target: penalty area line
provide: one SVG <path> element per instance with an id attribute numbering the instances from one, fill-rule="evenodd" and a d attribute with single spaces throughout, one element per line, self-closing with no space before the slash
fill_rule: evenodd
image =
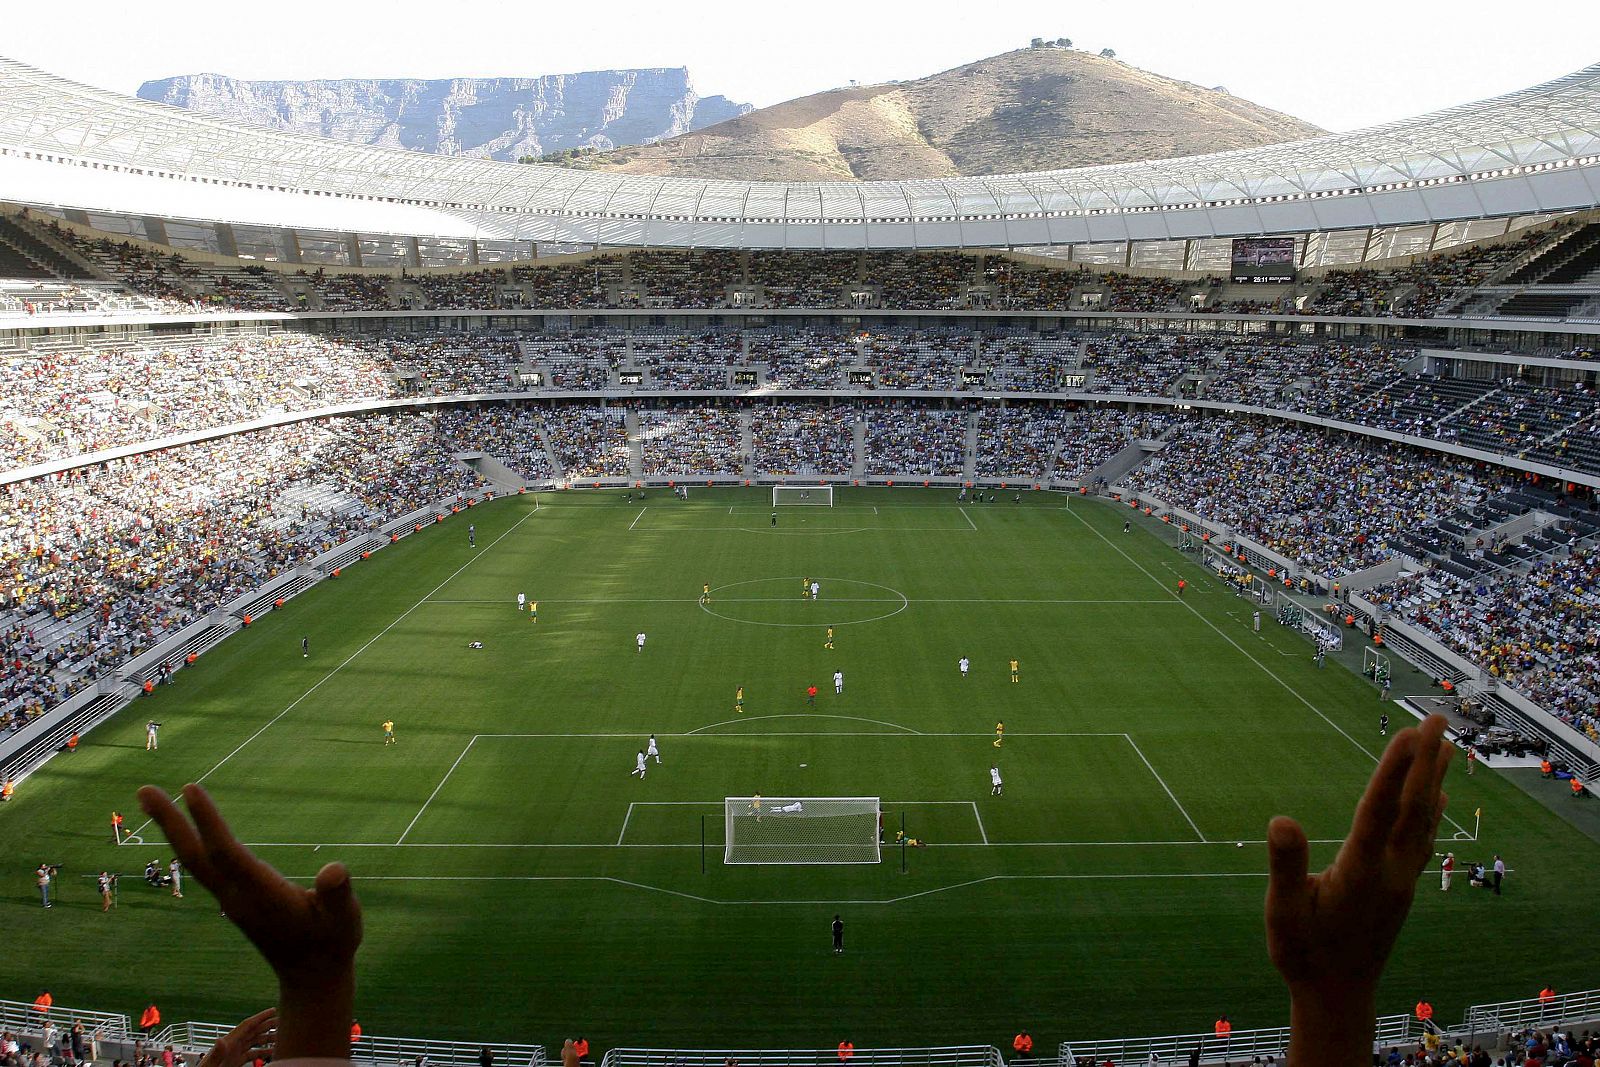
<path id="1" fill-rule="evenodd" d="M 455 771 L 461 762 L 478 740 L 479 735 L 474 735 L 460 753 L 430 795 L 394 844 L 399 845 L 404 844 L 404 840 Z"/>

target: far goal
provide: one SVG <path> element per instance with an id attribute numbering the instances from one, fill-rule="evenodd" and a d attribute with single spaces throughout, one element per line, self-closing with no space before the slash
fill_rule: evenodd
<path id="1" fill-rule="evenodd" d="M 784 865 L 864 864 L 880 862 L 881 804 L 878 797 L 776 797 L 748 796 L 725 798 L 725 865 L 773 864 Z"/>
<path id="2" fill-rule="evenodd" d="M 772 506 L 833 506 L 833 485 L 786 485 L 772 487 Z"/>

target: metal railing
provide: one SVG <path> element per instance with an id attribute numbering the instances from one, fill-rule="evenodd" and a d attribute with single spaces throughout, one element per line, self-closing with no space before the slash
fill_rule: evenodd
<path id="1" fill-rule="evenodd" d="M 1544 1028 L 1560 1023 L 1568 1024 L 1600 1019 L 1600 990 L 1588 990 L 1557 995 L 1547 1000 L 1532 998 L 1471 1006 L 1465 1012 L 1461 1030 L 1472 1039 L 1483 1034 L 1501 1033 L 1529 1027 Z"/>
<path id="2" fill-rule="evenodd" d="M 1272 1056 L 1282 1060 L 1288 1049 L 1291 1028 L 1285 1026 L 1264 1029 L 1234 1030 L 1226 1039 L 1207 1033 L 1062 1042 L 1060 1049 L 1060 1063 L 1065 1067 L 1081 1062 L 1100 1064 L 1110 1062 L 1119 1066 L 1149 1064 L 1153 1059 L 1165 1064 L 1186 1063 L 1195 1048 L 1200 1048 L 1200 1062 L 1212 1063 L 1247 1060 L 1256 1057 Z M 1410 1035 L 1410 1016 L 1402 1015 L 1379 1016 L 1374 1045 L 1387 1047 L 1407 1042 Z"/>
<path id="3" fill-rule="evenodd" d="M 54 1005 L 46 1012 L 38 1011 L 32 1002 L 0 1000 L 0 1031 L 39 1034 L 47 1021 L 53 1022 L 63 1034 L 68 1033 L 73 1025 L 81 1022 L 94 1040 L 101 1041 L 131 1040 L 132 1024 L 128 1016 L 114 1013 L 106 1013 L 58 1005 Z"/>
<path id="4" fill-rule="evenodd" d="M 489 1049 L 496 1064 L 502 1067 L 543 1067 L 548 1062 L 544 1048 L 536 1045 L 488 1042 L 457 1042 L 418 1038 L 402 1038 L 363 1034 L 352 1046 L 351 1058 L 355 1063 L 378 1065 L 385 1067 L 412 1067 L 420 1063 L 430 1067 L 478 1067 L 482 1050 Z M 189 1021 L 169 1025 L 148 1038 L 147 1046 L 160 1048 L 170 1044 L 180 1053 L 201 1055 L 234 1027 L 230 1024 Z"/>
<path id="5" fill-rule="evenodd" d="M 995 1046 L 971 1045 L 916 1048 L 854 1049 L 846 1062 L 836 1048 L 812 1049 L 725 1049 L 721 1050 L 689 1049 L 615 1048 L 606 1053 L 600 1067 L 724 1067 L 730 1060 L 742 1067 L 1005 1067 L 1000 1050 Z"/>

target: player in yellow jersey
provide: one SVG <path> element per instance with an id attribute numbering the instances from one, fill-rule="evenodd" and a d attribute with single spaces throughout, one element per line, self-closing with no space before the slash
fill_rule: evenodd
<path id="1" fill-rule="evenodd" d="M 538 619 L 538 603 L 535 599 L 534 601 L 529 602 L 529 614 L 531 622 L 537 623 Z"/>
<path id="2" fill-rule="evenodd" d="M 826 638 L 824 648 L 830 650 L 834 649 L 834 630 L 831 626 L 826 629 Z"/>
<path id="3" fill-rule="evenodd" d="M 702 592 L 699 603 L 703 605 L 711 603 L 711 593 L 709 583 L 703 583 Z"/>
<path id="4" fill-rule="evenodd" d="M 382 725 L 385 737 L 385 746 L 394 744 L 396 740 L 394 733 L 394 724 L 392 720 L 386 720 Z"/>
<path id="5" fill-rule="evenodd" d="M 810 595 L 811 580 L 807 577 L 802 578 L 802 599 L 807 599 Z"/>
<path id="6" fill-rule="evenodd" d="M 742 714 L 744 710 L 743 706 L 744 700 L 744 687 L 741 685 L 736 688 L 735 705 L 735 712 Z"/>
<path id="7" fill-rule="evenodd" d="M 1000 748 L 1002 745 L 1004 735 L 1005 725 L 1003 721 L 997 721 L 995 728 L 996 737 L 993 743 L 993 747 Z"/>
<path id="8" fill-rule="evenodd" d="M 751 812 L 756 815 L 758 823 L 762 818 L 761 794 L 757 793 L 752 798 L 750 805 Z"/>
<path id="9" fill-rule="evenodd" d="M 1015 659 L 1009 660 L 1010 676 L 1011 683 L 1019 683 L 1019 662 Z"/>

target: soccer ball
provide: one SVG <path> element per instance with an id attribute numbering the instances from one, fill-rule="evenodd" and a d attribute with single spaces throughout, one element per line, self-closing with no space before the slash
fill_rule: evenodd
<path id="1" fill-rule="evenodd" d="M 1241 840 L 1240 842 L 1236 842 L 1236 847 L 1239 848 L 1243 848 L 1244 846 L 1243 842 Z"/>

